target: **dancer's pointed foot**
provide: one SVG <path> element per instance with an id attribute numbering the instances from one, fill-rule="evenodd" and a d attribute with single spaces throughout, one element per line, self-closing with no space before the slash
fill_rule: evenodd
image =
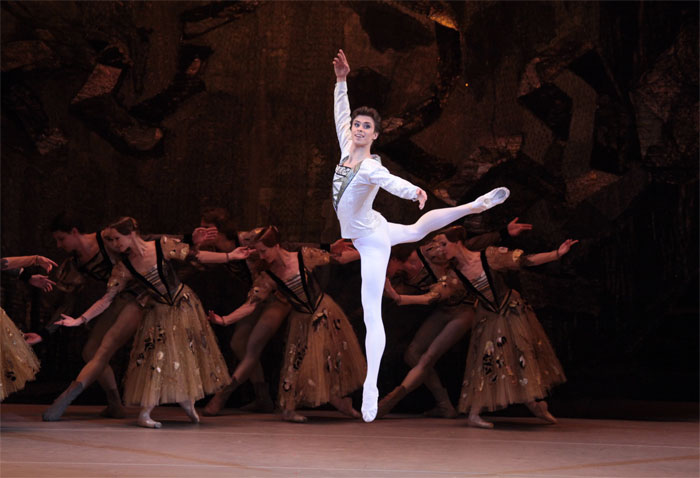
<path id="1" fill-rule="evenodd" d="M 48 409 L 43 412 L 42 417 L 43 421 L 55 421 L 59 420 L 71 402 L 77 398 L 83 390 L 84 386 L 81 382 L 73 381 L 70 385 L 52 404 Z"/>
<path id="2" fill-rule="evenodd" d="M 269 393 L 268 383 L 262 382 L 260 383 L 254 383 L 253 385 L 255 392 L 255 399 L 251 402 L 239 408 L 241 411 L 261 413 L 272 413 L 274 410 L 274 403 Z"/>
<path id="3" fill-rule="evenodd" d="M 376 417 L 378 409 L 378 390 L 376 386 L 369 386 L 365 385 L 363 389 L 363 397 L 361 410 L 363 421 L 368 423 L 374 421 Z"/>
<path id="4" fill-rule="evenodd" d="M 137 423 L 140 427 L 158 429 L 162 427 L 162 423 L 154 420 L 149 416 L 152 409 L 145 409 L 140 411 Z"/>
<path id="5" fill-rule="evenodd" d="M 456 418 L 458 414 L 452 404 L 448 402 L 443 403 L 439 403 L 433 408 L 425 412 L 424 414 L 426 417 L 439 418 L 446 418 L 451 419 Z"/>
<path id="6" fill-rule="evenodd" d="M 234 391 L 235 387 L 234 383 L 237 384 L 237 380 L 233 379 L 231 384 L 214 394 L 214 395 L 203 409 L 201 413 L 205 416 L 214 416 L 218 415 L 225 406 L 228 399 L 232 393 Z"/>
<path id="7" fill-rule="evenodd" d="M 108 404 L 108 406 L 103 409 L 100 413 L 100 417 L 108 418 L 121 419 L 126 417 L 126 408 L 122 405 L 112 404 Z"/>
<path id="8" fill-rule="evenodd" d="M 194 401 L 184 401 L 179 403 L 179 404 L 183 409 L 192 422 L 196 424 L 200 423 L 200 419 L 198 415 L 194 406 Z"/>
<path id="9" fill-rule="evenodd" d="M 339 411 L 345 415 L 354 418 L 361 418 L 361 414 L 353 408 L 352 404 L 352 400 L 349 396 L 344 398 L 339 398 L 331 399 L 330 403 Z"/>
<path id="10" fill-rule="evenodd" d="M 526 404 L 532 413 L 537 417 L 551 424 L 557 424 L 558 420 L 550 413 L 548 409 L 548 405 L 546 401 L 541 401 L 537 402 L 530 402 Z"/>
<path id="11" fill-rule="evenodd" d="M 476 199 L 473 203 L 476 209 L 482 212 L 503 203 L 509 197 L 510 193 L 509 189 L 505 187 L 499 187 L 480 197 Z"/>
<path id="12" fill-rule="evenodd" d="M 308 421 L 308 418 L 302 415 L 297 413 L 293 410 L 282 410 L 282 416 L 283 420 L 295 423 L 304 423 Z"/>
<path id="13" fill-rule="evenodd" d="M 404 386 L 400 385 L 393 390 L 380 401 L 378 405 L 377 418 L 382 418 L 388 414 L 408 393 Z"/>
<path id="14" fill-rule="evenodd" d="M 487 429 L 494 429 L 494 424 L 490 422 L 484 420 L 477 414 L 470 414 L 467 420 L 467 424 L 470 426 L 475 427 Z"/>

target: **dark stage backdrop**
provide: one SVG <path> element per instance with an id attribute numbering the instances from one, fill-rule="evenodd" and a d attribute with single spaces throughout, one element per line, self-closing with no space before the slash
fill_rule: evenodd
<path id="1" fill-rule="evenodd" d="M 698 397 L 698 4 L 666 2 L 237 2 L 2 2 L 2 255 L 41 254 L 61 260 L 47 226 L 60 210 L 74 211 L 94 231 L 121 214 L 137 217 L 146 232 L 191 232 L 204 205 L 221 205 L 233 211 L 240 229 L 276 223 L 289 241 L 332 241 L 340 233 L 330 202 L 331 175 L 339 154 L 332 119 L 333 57 L 338 48 L 346 50 L 352 70 L 349 80 L 351 104 L 376 106 L 384 116 L 384 132 L 375 147 L 391 170 L 430 191 L 429 209 L 464 202 L 496 186 L 507 185 L 513 194 L 506 204 L 466 223 L 473 232 L 500 228 L 516 216 L 536 229 L 505 245 L 533 252 L 551 250 L 569 236 L 581 241 L 563 261 L 526 271 L 511 279 L 536 310 L 562 360 L 570 381 L 553 394 L 561 405 L 616 399 L 697 401 Z M 36 348 L 44 364 L 38 381 L 10 400 L 49 400 L 75 375 L 81 364 L 79 350 L 84 331 L 63 330 L 52 343 Z M 401 309 L 385 304 L 388 343 L 379 385 L 384 393 L 397 384 L 407 370 L 401 356 L 424 315 L 420 309 Z M 3 277 L 3 306 L 24 330 L 36 329 L 52 315 L 36 294 Z M 330 292 L 342 303 L 363 339 L 357 267 L 324 271 Z M 464 367 L 466 338 L 439 362 L 438 369 L 456 400 Z M 409 222 L 419 216 L 416 206 L 381 193 L 375 205 L 390 221 Z M 282 337 L 275 338 L 264 361 L 273 387 Z M 401 406 L 413 412 L 431 405 L 427 392 L 419 390 Z M 75 306 L 80 311 L 100 291 L 88 290 Z M 114 363 L 121 370 L 125 352 Z"/>

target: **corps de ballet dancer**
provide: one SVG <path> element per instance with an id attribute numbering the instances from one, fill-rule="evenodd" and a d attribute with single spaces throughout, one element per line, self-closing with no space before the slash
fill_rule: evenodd
<path id="1" fill-rule="evenodd" d="M 254 246 L 260 258 L 266 265 L 263 272 L 256 278 L 246 303 L 225 317 L 211 313 L 210 317 L 213 322 L 223 325 L 235 323 L 251 314 L 259 307 L 270 300 L 288 305 L 288 322 L 286 343 L 278 393 L 282 417 L 286 421 L 301 423 L 308 419 L 296 411 L 299 406 L 317 407 L 328 402 L 348 416 L 359 419 L 359 413 L 352 408 L 351 400 L 347 395 L 360 387 L 364 378 L 366 367 L 360 346 L 353 329 L 342 309 L 321 287 L 313 272 L 315 268 L 332 262 L 343 264 L 357 259 L 357 251 L 347 250 L 337 256 L 313 247 L 302 247 L 296 254 L 280 246 L 280 234 L 276 227 L 270 226 L 261 230 L 254 240 Z M 243 371 L 241 364 L 232 377 L 232 386 L 236 386 Z"/>
<path id="2" fill-rule="evenodd" d="M 483 420 L 479 414 L 484 410 L 492 411 L 504 408 L 511 404 L 524 403 L 534 415 L 549 423 L 557 423 L 544 400 L 551 388 L 566 381 L 562 367 L 548 338 L 532 308 L 517 292 L 506 284 L 505 272 L 539 265 L 558 260 L 567 253 L 577 240 L 567 239 L 556 249 L 545 253 L 525 254 L 519 249 L 512 250 L 502 247 L 490 247 L 480 252 L 470 250 L 465 246 L 466 232 L 460 225 L 443 230 L 434 238 L 444 251 L 445 257 L 453 262 L 453 269 L 463 285 L 476 297 L 474 326 L 471 335 L 458 411 L 468 414 L 468 425 L 482 428 L 493 428 L 493 423 Z"/>
<path id="3" fill-rule="evenodd" d="M 40 363 L 29 344 L 39 343 L 40 339 L 36 333 L 30 333 L 22 334 L 4 309 L 0 308 L 0 403 L 9 395 L 23 389 L 27 382 L 35 379 L 40 367 Z M 33 256 L 3 257 L 0 262 L 2 271 L 12 271 L 40 265 L 47 273 L 57 264 L 51 260 L 43 256 Z M 27 278 L 29 284 L 44 291 L 50 291 L 54 284 L 47 276 L 37 274 Z"/>
<path id="4" fill-rule="evenodd" d="M 229 253 L 221 253 L 191 250 L 189 245 L 166 236 L 154 241 L 144 241 L 139 232 L 138 224 L 134 218 L 124 217 L 108 226 L 108 233 L 116 249 L 122 253 L 122 259 L 112 270 L 106 294 L 77 319 L 64 315 L 59 325 L 76 326 L 86 323 L 108 308 L 116 296 L 132 281 L 138 281 L 145 289 L 136 302 L 144 308 L 143 317 L 135 334 L 124 386 L 124 401 L 129 405 L 141 405 L 138 424 L 147 428 L 161 428 L 161 423 L 151 419 L 151 412 L 156 406 L 166 403 L 178 403 L 194 423 L 200 422 L 193 402 L 217 391 L 230 383 L 226 365 L 199 299 L 190 288 L 179 281 L 171 261 L 197 260 L 203 263 L 222 263 L 246 258 L 250 252 L 247 248 L 241 247 Z"/>

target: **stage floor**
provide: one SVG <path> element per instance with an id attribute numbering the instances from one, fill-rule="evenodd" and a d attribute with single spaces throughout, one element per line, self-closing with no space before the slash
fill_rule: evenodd
<path id="1" fill-rule="evenodd" d="M 0 474 L 3 478 L 20 477 L 242 477 L 407 478 L 422 477 L 696 477 L 700 475 L 698 421 L 677 422 L 561 419 L 558 425 L 543 425 L 533 418 L 494 418 L 495 430 L 467 428 L 464 419 L 446 420 L 397 415 L 369 424 L 343 418 L 335 412 L 306 412 L 311 419 L 306 425 L 282 422 L 275 415 L 235 413 L 215 418 L 203 417 L 200 425 L 191 425 L 178 407 L 159 407 L 152 416 L 164 423 L 161 430 L 148 430 L 135 426 L 136 408 L 125 421 L 98 418 L 99 407 L 71 406 L 61 422 L 43 423 L 39 416 L 45 405 L 1 405 L 1 455 Z"/>

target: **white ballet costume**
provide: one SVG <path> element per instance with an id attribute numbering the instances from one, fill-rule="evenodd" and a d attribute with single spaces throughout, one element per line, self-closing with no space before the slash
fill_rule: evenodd
<path id="1" fill-rule="evenodd" d="M 366 331 L 365 347 L 367 358 L 367 374 L 363 387 L 362 415 L 365 422 L 371 422 L 376 418 L 378 397 L 377 380 L 379 368 L 385 345 L 385 334 L 381 314 L 381 304 L 387 267 L 392 246 L 402 243 L 417 242 L 431 232 L 444 227 L 464 216 L 482 212 L 506 200 L 509 194 L 508 188 L 498 188 L 468 204 L 429 211 L 411 225 L 402 225 L 388 222 L 381 214 L 371 208 L 380 187 L 392 194 L 405 199 L 417 200 L 418 187 L 403 179 L 393 175 L 382 165 L 379 156 L 373 155 L 363 160 L 352 169 L 344 166 L 351 152 L 351 115 L 346 82 L 337 82 L 334 93 L 334 112 L 337 134 L 341 150 L 341 159 L 336 168 L 333 180 L 333 202 L 340 224 L 342 237 L 352 240 L 361 257 L 362 301 Z"/>

